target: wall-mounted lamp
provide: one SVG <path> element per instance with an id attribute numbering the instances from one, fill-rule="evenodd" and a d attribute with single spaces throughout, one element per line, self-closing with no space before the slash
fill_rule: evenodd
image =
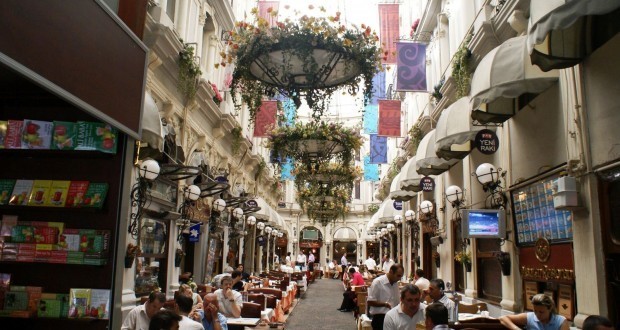
<path id="1" fill-rule="evenodd" d="M 282 238 L 284 235 L 284 233 L 282 232 L 278 232 L 277 236 L 278 238 Z"/>
<path id="2" fill-rule="evenodd" d="M 252 226 L 256 224 L 256 218 L 253 216 L 249 216 L 248 218 L 247 216 L 246 223 L 248 226 Z"/>
<path id="3" fill-rule="evenodd" d="M 273 228 L 271 227 L 267 226 L 264 228 L 264 232 L 268 235 L 270 235 L 270 234 L 273 230 Z"/>
<path id="4" fill-rule="evenodd" d="M 460 208 L 464 202 L 464 195 L 463 191 L 460 187 L 455 185 L 451 185 L 445 190 L 446 200 L 455 208 Z"/>
<path id="5" fill-rule="evenodd" d="M 393 232 L 395 231 L 395 227 L 393 223 L 392 225 L 391 223 L 387 225 L 387 228 L 389 232 Z"/>
<path id="6" fill-rule="evenodd" d="M 232 216 L 237 219 L 239 219 L 243 216 L 244 212 L 241 208 L 235 208 L 232 213 Z"/>
<path id="7" fill-rule="evenodd" d="M 224 210 L 226 207 L 226 202 L 222 199 L 216 199 L 213 203 L 213 211 L 220 212 L 224 211 Z"/>
<path id="8" fill-rule="evenodd" d="M 381 231 L 381 235 L 384 236 L 388 233 L 388 229 L 386 228 L 382 228 Z"/>
<path id="9" fill-rule="evenodd" d="M 264 228 L 265 230 L 265 223 L 263 222 L 258 222 L 256 225 L 257 230 L 262 231 Z"/>
<path id="10" fill-rule="evenodd" d="M 157 161 L 150 159 L 146 159 L 138 167 L 138 179 L 132 188 L 131 197 L 132 212 L 130 216 L 128 231 L 132 238 L 137 239 L 144 208 L 149 197 L 148 191 L 152 181 L 156 179 L 160 172 L 160 167 Z"/>
<path id="11" fill-rule="evenodd" d="M 201 191 L 199 187 L 195 185 L 191 185 L 184 188 L 183 191 L 184 200 L 179 209 L 179 213 L 181 214 L 179 231 L 178 232 L 177 241 L 181 244 L 183 241 L 183 232 L 189 225 L 190 221 L 193 217 L 193 213 L 191 207 L 193 202 L 194 202 L 200 197 Z"/>
<path id="12" fill-rule="evenodd" d="M 405 213 L 405 219 L 407 222 L 411 222 L 414 221 L 416 216 L 415 211 L 411 210 L 407 210 Z"/>
<path id="13" fill-rule="evenodd" d="M 400 215 L 395 215 L 394 217 L 394 221 L 396 225 L 398 225 L 402 224 L 403 220 L 402 221 L 402 216 Z"/>
<path id="14" fill-rule="evenodd" d="M 484 163 L 477 167 L 476 171 L 471 175 L 475 175 L 480 184 L 483 186 L 483 190 L 490 193 L 486 200 L 485 205 L 492 208 L 503 207 L 506 203 L 506 198 L 503 193 L 503 189 L 501 179 L 506 176 L 506 171 L 504 171 L 500 168 L 496 168 L 492 164 Z"/>

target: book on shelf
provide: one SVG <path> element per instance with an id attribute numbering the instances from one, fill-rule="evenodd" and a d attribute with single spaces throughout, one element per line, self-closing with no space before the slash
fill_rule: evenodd
<path id="1" fill-rule="evenodd" d="M 4 309 L 5 296 L 8 291 L 9 291 L 11 278 L 11 274 L 9 273 L 0 273 L 0 310 Z"/>
<path id="2" fill-rule="evenodd" d="M 51 293 L 42 293 L 39 303 L 37 314 L 38 317 L 58 318 L 63 317 L 67 317 L 69 294 Z"/>
<path id="3" fill-rule="evenodd" d="M 43 206 L 45 202 L 49 197 L 52 181 L 50 180 L 34 180 L 31 192 L 29 197 L 28 204 L 30 206 Z"/>
<path id="4" fill-rule="evenodd" d="M 18 221 L 18 216 L 14 215 L 6 215 L 6 214 L 2 216 L 2 223 L 0 227 L 0 237 L 4 237 L 2 238 L 8 237 L 10 238 L 12 234 L 12 229 L 17 225 Z M 7 239 L 3 239 L 4 242 Z"/>
<path id="5" fill-rule="evenodd" d="M 4 146 L 5 142 L 7 133 L 8 126 L 8 122 L 3 120 L 0 120 L 0 149 L 4 149 L 6 147 Z"/>
<path id="6" fill-rule="evenodd" d="M 4 147 L 7 149 L 21 149 L 21 138 L 23 123 L 23 121 L 19 120 L 8 120 L 7 125 L 7 130 L 4 143 Z"/>
<path id="7" fill-rule="evenodd" d="M 104 289 L 91 289 L 90 308 L 90 317 L 94 318 L 103 319 L 109 319 L 110 299 L 110 290 Z"/>
<path id="8" fill-rule="evenodd" d="M 69 307 L 68 318 L 88 318 L 107 319 L 109 318 L 110 294 L 110 290 L 104 289 L 78 288 L 71 288 L 69 295 Z"/>
<path id="9" fill-rule="evenodd" d="M 25 119 L 23 122 L 22 132 L 22 136 L 21 149 L 50 149 L 53 131 L 53 122 Z"/>
<path id="10" fill-rule="evenodd" d="M 15 183 L 9 202 L 10 205 L 27 205 L 28 201 L 28 196 L 29 198 L 33 185 L 34 180 L 26 180 L 18 179 Z"/>
<path id="11" fill-rule="evenodd" d="M 56 180 L 52 181 L 49 194 L 44 205 L 46 206 L 59 207 L 64 207 L 66 202 L 67 196 L 71 182 L 66 180 Z"/>
<path id="12" fill-rule="evenodd" d="M 80 318 L 87 317 L 87 313 L 90 311 L 90 301 L 91 289 L 81 288 L 71 288 L 69 292 L 69 309 L 68 318 Z"/>
<path id="13" fill-rule="evenodd" d="M 109 153 L 116 153 L 117 145 L 117 137 L 118 133 L 116 129 L 110 125 L 104 123 L 79 121 L 77 124 L 77 144 L 74 150 L 94 150 Z"/>
<path id="14" fill-rule="evenodd" d="M 83 207 L 101 208 L 102 207 L 107 194 L 108 188 L 108 183 L 95 183 L 91 182 L 89 185 L 87 190 L 84 196 Z"/>
<path id="15" fill-rule="evenodd" d="M 5 205 L 9 203 L 10 197 L 13 190 L 15 184 L 15 180 L 11 179 L 0 179 L 0 205 Z"/>
<path id="16" fill-rule="evenodd" d="M 75 122 L 55 121 L 53 123 L 54 127 L 52 140 L 51 149 L 60 150 L 72 150 L 76 147 L 77 127 Z"/>
<path id="17" fill-rule="evenodd" d="M 66 207 L 78 207 L 82 206 L 83 201 L 89 185 L 89 181 L 71 181 L 68 189 L 67 196 L 65 204 Z"/>

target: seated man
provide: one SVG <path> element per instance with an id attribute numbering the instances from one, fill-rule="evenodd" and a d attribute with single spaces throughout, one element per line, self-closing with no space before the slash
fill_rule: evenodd
<path id="1" fill-rule="evenodd" d="M 152 291 L 149 295 L 148 300 L 143 304 L 137 306 L 130 311 L 123 323 L 121 329 L 124 330 L 128 330 L 147 329 L 151 319 L 156 313 L 162 309 L 166 301 L 166 297 L 165 293 Z"/>
<path id="2" fill-rule="evenodd" d="M 193 304 L 192 299 L 184 295 L 180 294 L 175 298 L 175 311 L 183 318 L 179 323 L 179 329 L 184 330 L 204 330 L 204 327 L 198 322 L 189 317 L 189 316 L 192 311 Z M 202 311 L 202 302 L 200 305 Z"/>
<path id="3" fill-rule="evenodd" d="M 428 289 L 428 295 L 432 300 L 433 303 L 441 303 L 447 308 L 448 312 L 449 321 L 454 323 L 457 319 L 456 313 L 455 303 L 444 294 L 445 287 L 444 280 L 436 278 L 430 281 L 430 285 Z"/>
<path id="4" fill-rule="evenodd" d="M 280 266 L 280 271 L 290 274 L 292 274 L 294 271 L 294 269 L 288 265 L 287 266 L 286 261 L 282 261 L 281 265 Z"/>
<path id="5" fill-rule="evenodd" d="M 232 277 L 229 275 L 225 275 L 221 277 L 220 284 L 220 288 L 214 292 L 217 297 L 219 310 L 224 316 L 232 318 L 239 318 L 241 314 L 241 309 L 243 305 L 243 299 L 241 293 L 236 291 L 232 290 Z"/>
<path id="6" fill-rule="evenodd" d="M 351 285 L 349 284 L 348 283 L 346 290 L 343 294 L 343 299 L 341 305 L 341 306 L 338 310 L 342 312 L 349 312 L 354 310 L 357 306 L 357 299 L 356 294 L 352 289 Z"/>
<path id="7" fill-rule="evenodd" d="M 242 280 L 242 275 L 240 271 L 236 270 L 231 273 L 232 280 L 233 286 L 232 284 L 232 289 L 239 292 L 243 291 L 247 291 L 248 287 L 252 285 L 251 283 L 247 283 Z"/>
<path id="8" fill-rule="evenodd" d="M 421 302 L 421 293 L 418 287 L 411 284 L 406 284 L 400 292 L 400 303 L 386 313 L 382 329 L 386 330 L 409 329 L 415 329 L 417 324 L 422 324 L 424 321 L 424 306 Z"/>
<path id="9" fill-rule="evenodd" d="M 205 330 L 228 330 L 227 322 L 227 318 L 220 313 L 219 312 L 219 305 L 217 295 L 214 293 L 208 293 L 204 298 L 203 304 L 204 308 L 204 317 L 202 320 L 202 324 Z"/>
<path id="10" fill-rule="evenodd" d="M 433 303 L 426 307 L 425 312 L 426 313 L 425 324 L 426 330 L 449 329 L 448 322 L 448 310 L 443 304 L 439 303 Z"/>
<path id="11" fill-rule="evenodd" d="M 175 312 L 168 310 L 160 310 L 151 318 L 148 329 L 151 330 L 179 330 L 179 322 L 183 318 Z"/>

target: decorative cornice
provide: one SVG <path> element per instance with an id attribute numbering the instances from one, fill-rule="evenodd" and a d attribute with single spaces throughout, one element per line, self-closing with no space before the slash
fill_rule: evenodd
<path id="1" fill-rule="evenodd" d="M 232 30 L 234 26 L 234 16 L 231 5 L 230 6 L 230 1 L 222 0 L 207 0 L 207 2 L 213 9 L 214 13 L 214 17 L 219 24 L 226 30 Z"/>

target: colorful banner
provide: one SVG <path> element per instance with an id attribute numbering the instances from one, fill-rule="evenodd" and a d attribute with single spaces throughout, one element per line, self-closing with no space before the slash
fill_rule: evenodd
<path id="1" fill-rule="evenodd" d="M 294 167 L 293 161 L 291 158 L 287 158 L 285 162 L 281 163 L 281 180 L 294 180 L 294 176 L 291 173 Z"/>
<path id="2" fill-rule="evenodd" d="M 378 120 L 378 105 L 370 104 L 365 107 L 363 118 L 363 123 L 364 133 L 369 134 L 377 134 Z"/>
<path id="3" fill-rule="evenodd" d="M 399 4 L 379 4 L 378 7 L 379 11 L 380 29 L 380 41 L 383 48 L 387 53 L 384 57 L 383 64 L 392 64 L 396 63 L 396 43 L 399 38 L 399 24 L 400 20 L 399 13 Z"/>
<path id="4" fill-rule="evenodd" d="M 197 223 L 189 227 L 189 242 L 191 243 L 195 243 L 199 241 L 200 235 L 201 223 Z"/>
<path id="5" fill-rule="evenodd" d="M 277 18 L 276 16 L 272 16 L 271 13 L 273 11 L 278 11 L 279 7 L 279 1 L 259 1 L 258 3 L 259 17 L 263 18 L 264 19 L 268 22 L 270 27 L 275 25 Z"/>
<path id="6" fill-rule="evenodd" d="M 401 137 L 401 101 L 397 100 L 379 100 L 379 122 L 378 135 L 383 136 L 397 137 Z"/>
<path id="7" fill-rule="evenodd" d="M 370 156 L 365 156 L 364 159 L 364 176 L 363 180 L 368 181 L 379 181 L 379 166 L 376 164 L 371 164 L 370 161 Z"/>
<path id="8" fill-rule="evenodd" d="M 281 124 L 288 126 L 291 126 L 295 124 L 296 111 L 296 107 L 294 103 L 291 99 L 287 98 L 285 99 L 287 100 L 282 103 L 283 107 L 284 115 L 284 123 Z"/>
<path id="9" fill-rule="evenodd" d="M 426 72 L 426 45 L 421 43 L 401 42 L 396 43 L 397 55 L 397 77 L 396 90 L 401 91 L 427 91 Z"/>
<path id="10" fill-rule="evenodd" d="M 384 70 L 376 73 L 372 80 L 372 88 L 373 94 L 371 99 L 370 104 L 378 105 L 378 101 L 381 99 L 385 99 L 386 91 L 386 73 L 384 68 Z"/>
<path id="11" fill-rule="evenodd" d="M 262 101 L 262 104 L 256 114 L 254 133 L 254 137 L 266 137 L 268 131 L 274 128 L 276 121 L 277 105 L 278 101 Z"/>
<path id="12" fill-rule="evenodd" d="M 370 164 L 387 164 L 387 137 L 375 135 L 370 135 Z"/>

